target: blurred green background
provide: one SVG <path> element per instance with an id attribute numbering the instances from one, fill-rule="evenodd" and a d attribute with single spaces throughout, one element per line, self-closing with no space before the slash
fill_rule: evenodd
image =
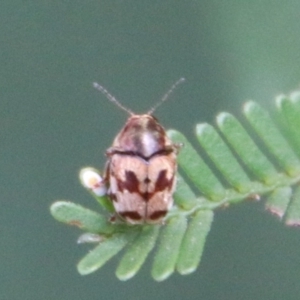
<path id="1" fill-rule="evenodd" d="M 205 249 L 200 268 L 190 276 L 175 275 L 163 283 L 155 283 L 150 276 L 151 258 L 136 277 L 125 283 L 118 281 L 114 274 L 118 259 L 114 259 L 99 271 L 89 276 L 81 277 L 74 266 L 90 247 L 75 244 L 80 231 L 55 222 L 49 214 L 49 205 L 56 199 L 68 199 L 97 210 L 97 204 L 81 187 L 77 178 L 79 169 L 88 165 L 102 168 L 105 162 L 104 152 L 126 119 L 126 114 L 108 102 L 106 98 L 92 87 L 93 80 L 101 83 L 125 105 L 138 113 L 146 111 L 155 104 L 178 78 L 184 77 L 188 80 L 177 89 L 169 101 L 159 108 L 156 115 L 166 127 L 179 129 L 194 142 L 193 129 L 197 122 L 214 122 L 214 116 L 221 111 L 228 111 L 239 116 L 243 101 L 254 98 L 270 111 L 274 109 L 274 97 L 281 92 L 287 93 L 300 85 L 300 1 L 259 0 L 249 1 L 195 1 L 156 1 L 90 0 L 86 1 L 2 0 L 0 6 L 0 156 L 1 169 L 0 201 L 0 300 L 39 299 L 218 299 L 300 299 L 300 230 L 286 227 L 264 210 L 263 203 L 245 203 L 217 213 Z"/>

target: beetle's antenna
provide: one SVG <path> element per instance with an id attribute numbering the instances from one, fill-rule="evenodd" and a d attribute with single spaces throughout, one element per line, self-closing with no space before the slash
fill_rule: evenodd
<path id="1" fill-rule="evenodd" d="M 185 78 L 181 78 L 175 82 L 168 91 L 159 102 L 150 109 L 147 114 L 151 115 L 152 114 L 153 114 L 156 109 L 164 102 L 169 98 L 170 94 L 174 91 L 177 86 L 185 81 Z"/>
<path id="2" fill-rule="evenodd" d="M 124 106 L 113 96 L 102 86 L 99 84 L 95 82 L 93 84 L 94 88 L 95 88 L 99 91 L 105 96 L 107 97 L 107 99 L 116 105 L 121 109 L 127 112 L 128 114 L 133 115 L 135 114 L 131 111 L 131 110 Z"/>

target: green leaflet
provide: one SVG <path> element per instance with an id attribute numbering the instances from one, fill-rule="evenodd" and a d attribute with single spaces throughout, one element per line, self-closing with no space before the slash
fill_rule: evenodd
<path id="1" fill-rule="evenodd" d="M 95 271 L 101 267 L 109 260 L 113 257 L 120 251 L 124 248 L 127 243 L 132 240 L 136 233 L 136 232 L 131 231 L 126 232 L 128 233 L 116 234 L 102 242 L 86 255 L 77 265 L 78 271 L 81 275 L 86 275 L 91 273 Z"/>
<path id="2" fill-rule="evenodd" d="M 287 225 L 300 226 L 300 188 L 298 185 L 297 188 L 295 190 L 293 196 L 292 194 L 292 199 L 290 204 L 287 210 L 286 219 L 286 223 Z"/>
<path id="3" fill-rule="evenodd" d="M 197 188 L 210 199 L 214 201 L 218 201 L 222 199 L 225 194 L 225 190 L 220 182 L 207 165 L 192 146 L 187 140 L 180 132 L 173 130 L 169 130 L 168 135 L 175 143 L 184 144 L 178 156 L 178 162 L 181 167 Z"/>
<path id="4" fill-rule="evenodd" d="M 281 220 L 286 212 L 286 211 L 292 195 L 292 191 L 291 187 L 287 186 L 288 187 L 280 187 L 275 189 L 269 196 L 266 202 L 266 209 L 268 210 L 272 213 L 276 215 L 277 215 Z"/>
<path id="5" fill-rule="evenodd" d="M 254 129 L 261 138 L 262 138 L 270 152 L 275 156 L 276 160 L 280 165 L 289 175 L 293 176 L 299 174 L 300 170 L 300 162 L 296 155 L 290 147 L 279 131 L 269 115 L 268 112 L 261 108 L 257 103 L 251 101 L 246 103 L 244 107 L 244 112 L 247 118 Z"/>
<path id="6" fill-rule="evenodd" d="M 155 280 L 161 281 L 167 278 L 174 272 L 179 253 L 182 240 L 186 230 L 187 225 L 187 221 L 184 216 L 172 217 L 164 227 L 161 234 L 160 239 L 159 247 L 155 255 L 154 261 L 152 269 L 152 275 Z"/>
<path id="7" fill-rule="evenodd" d="M 200 261 L 204 247 L 207 235 L 210 229 L 213 218 L 213 212 L 210 210 L 199 210 L 192 216 L 188 226 L 181 245 L 179 256 L 177 262 L 177 270 L 181 275 L 189 274 L 195 271 Z"/>
<path id="8" fill-rule="evenodd" d="M 299 136 L 300 120 L 299 116 L 300 114 L 300 91 L 292 93 L 290 97 L 283 95 L 277 97 L 276 102 L 279 111 L 279 115 L 281 118 L 281 124 L 285 130 L 286 137 L 289 141 L 294 147 L 294 149 L 298 155 L 299 158 L 300 154 L 300 134 Z"/>
<path id="9" fill-rule="evenodd" d="M 147 256 L 154 246 L 159 232 L 159 226 L 155 225 L 147 225 L 149 226 L 144 226 L 140 232 L 138 237 L 132 242 L 127 251 L 121 260 L 116 272 L 116 276 L 121 280 L 126 280 L 131 278 L 137 273 L 144 262 L 146 260 Z"/>
<path id="10" fill-rule="evenodd" d="M 78 272 L 83 275 L 91 273 L 100 268 L 122 250 L 124 250 L 115 274 L 121 280 L 127 280 L 135 276 L 143 265 L 150 252 L 154 249 L 154 257 L 151 274 L 156 281 L 163 281 L 175 272 L 184 275 L 195 271 L 199 265 L 207 237 L 213 221 L 213 210 L 221 206 L 237 203 L 249 198 L 259 199 L 261 195 L 266 195 L 266 209 L 283 220 L 289 226 L 300 226 L 300 189 L 297 185 L 300 181 L 300 93 L 296 92 L 289 96 L 279 96 L 276 101 L 279 123 L 274 120 L 264 108 L 252 101 L 246 103 L 243 111 L 246 118 L 240 121 L 230 114 L 222 111 L 217 117 L 217 128 L 205 123 L 196 125 L 196 137 L 199 143 L 192 146 L 183 134 L 175 130 L 170 130 L 166 133 L 174 142 L 183 144 L 178 156 L 179 170 L 176 191 L 174 195 L 175 204 L 166 217 L 164 225 L 128 225 L 119 221 L 114 224 L 108 221 L 112 206 L 107 197 L 94 196 L 107 214 L 95 212 L 76 204 L 65 201 L 55 202 L 50 209 L 54 218 L 61 222 L 78 227 L 87 233 L 94 233 L 96 241 L 101 241 L 78 263 Z M 204 161 L 198 150 L 204 151 L 209 161 Z M 87 235 L 81 241 L 88 241 L 91 236 Z"/>
<path id="11" fill-rule="evenodd" d="M 260 180 L 269 185 L 276 183 L 278 179 L 278 175 L 276 169 L 270 161 L 262 152 L 255 143 L 240 123 L 235 117 L 228 113 L 220 113 L 217 118 L 217 123 L 221 131 L 224 135 L 226 139 L 251 172 Z"/>
<path id="12" fill-rule="evenodd" d="M 182 208 L 185 210 L 193 209 L 199 202 L 196 198 L 195 194 L 188 185 L 180 174 L 178 172 L 177 177 L 177 183 L 176 190 L 174 194 L 174 196 L 175 202 L 177 206 Z"/>
<path id="13" fill-rule="evenodd" d="M 205 124 L 200 124 L 196 126 L 196 134 L 199 142 L 209 156 L 228 182 L 230 184 L 241 193 L 245 193 L 250 191 L 251 187 L 251 182 L 249 178 L 238 162 L 229 148 L 222 139 L 215 129 L 211 125 Z"/>
<path id="14" fill-rule="evenodd" d="M 114 226 L 107 221 L 107 217 L 78 205 L 71 202 L 63 201 L 58 201 L 51 205 L 50 210 L 53 217 L 59 221 L 71 225 L 76 226 L 85 231 L 96 233 L 110 234 L 115 231 Z"/>

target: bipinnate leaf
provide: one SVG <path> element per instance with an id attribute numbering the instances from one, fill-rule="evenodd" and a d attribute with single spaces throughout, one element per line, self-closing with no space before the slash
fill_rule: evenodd
<path id="1" fill-rule="evenodd" d="M 74 225 L 86 232 L 80 240 L 81 242 L 98 241 L 98 245 L 85 256 L 78 264 L 78 273 L 85 275 L 93 272 L 101 267 L 124 248 L 124 252 L 116 271 L 116 276 L 121 280 L 128 280 L 137 274 L 156 244 L 151 274 L 156 281 L 163 281 L 175 272 L 185 275 L 195 271 L 200 263 L 206 240 L 213 221 L 214 209 L 243 201 L 247 199 L 258 199 L 262 196 L 266 196 L 266 209 L 291 226 L 300 226 L 300 156 L 300 92 L 294 92 L 289 97 L 281 95 L 277 98 L 276 103 L 278 111 L 276 122 L 266 109 L 253 101 L 246 102 L 243 112 L 248 122 L 246 126 L 231 114 L 223 112 L 218 115 L 216 128 L 206 123 L 196 125 L 196 138 L 198 142 L 192 145 L 183 134 L 173 129 L 166 133 L 176 143 L 183 145 L 178 154 L 179 171 L 176 190 L 174 194 L 174 206 L 168 213 L 163 224 L 153 225 L 130 225 L 117 220 L 115 224 L 109 221 L 109 215 L 97 213 L 74 203 L 63 201 L 54 202 L 50 210 L 54 218 L 69 225 Z M 93 195 L 105 211 L 111 212 L 113 205 L 109 202 L 109 198 L 99 192 L 98 185 L 93 185 L 94 176 L 102 184 L 100 172 L 90 167 L 90 177 L 85 182 L 88 191 L 96 195 Z M 205 159 L 199 153 L 205 153 Z"/>

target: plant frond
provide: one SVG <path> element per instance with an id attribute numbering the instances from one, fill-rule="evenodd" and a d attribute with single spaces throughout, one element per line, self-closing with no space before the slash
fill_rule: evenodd
<path id="1" fill-rule="evenodd" d="M 78 272 L 83 275 L 94 272 L 125 248 L 123 256 L 116 271 L 116 276 L 121 280 L 127 280 L 133 277 L 140 269 L 151 251 L 157 243 L 151 274 L 156 281 L 163 281 L 176 271 L 182 275 L 194 272 L 199 265 L 207 236 L 213 220 L 213 210 L 219 207 L 243 201 L 249 197 L 259 199 L 262 194 L 266 196 L 266 209 L 283 220 L 287 225 L 300 226 L 300 187 L 294 187 L 300 182 L 300 92 L 295 92 L 290 97 L 281 96 L 276 99 L 279 121 L 277 126 L 269 113 L 258 104 L 252 101 L 247 102 L 244 106 L 243 112 L 249 125 L 250 132 L 231 114 L 223 112 L 218 115 L 216 128 L 208 124 L 197 124 L 195 132 L 199 145 L 194 147 L 181 133 L 175 130 L 169 130 L 168 135 L 173 141 L 184 145 L 178 156 L 180 171 L 177 180 L 177 188 L 174 195 L 175 205 L 167 216 L 164 225 L 138 225 L 134 226 L 121 223 L 114 224 L 108 220 L 107 214 L 94 212 L 79 205 L 65 201 L 55 202 L 51 207 L 51 214 L 59 221 L 76 226 L 84 231 L 101 236 L 99 244 L 78 263 Z M 93 195 L 108 213 L 113 208 L 107 198 Z M 201 148 L 211 161 L 206 163 L 198 153 L 197 147 Z M 218 174 L 211 169 L 212 164 L 218 170 Z"/>

